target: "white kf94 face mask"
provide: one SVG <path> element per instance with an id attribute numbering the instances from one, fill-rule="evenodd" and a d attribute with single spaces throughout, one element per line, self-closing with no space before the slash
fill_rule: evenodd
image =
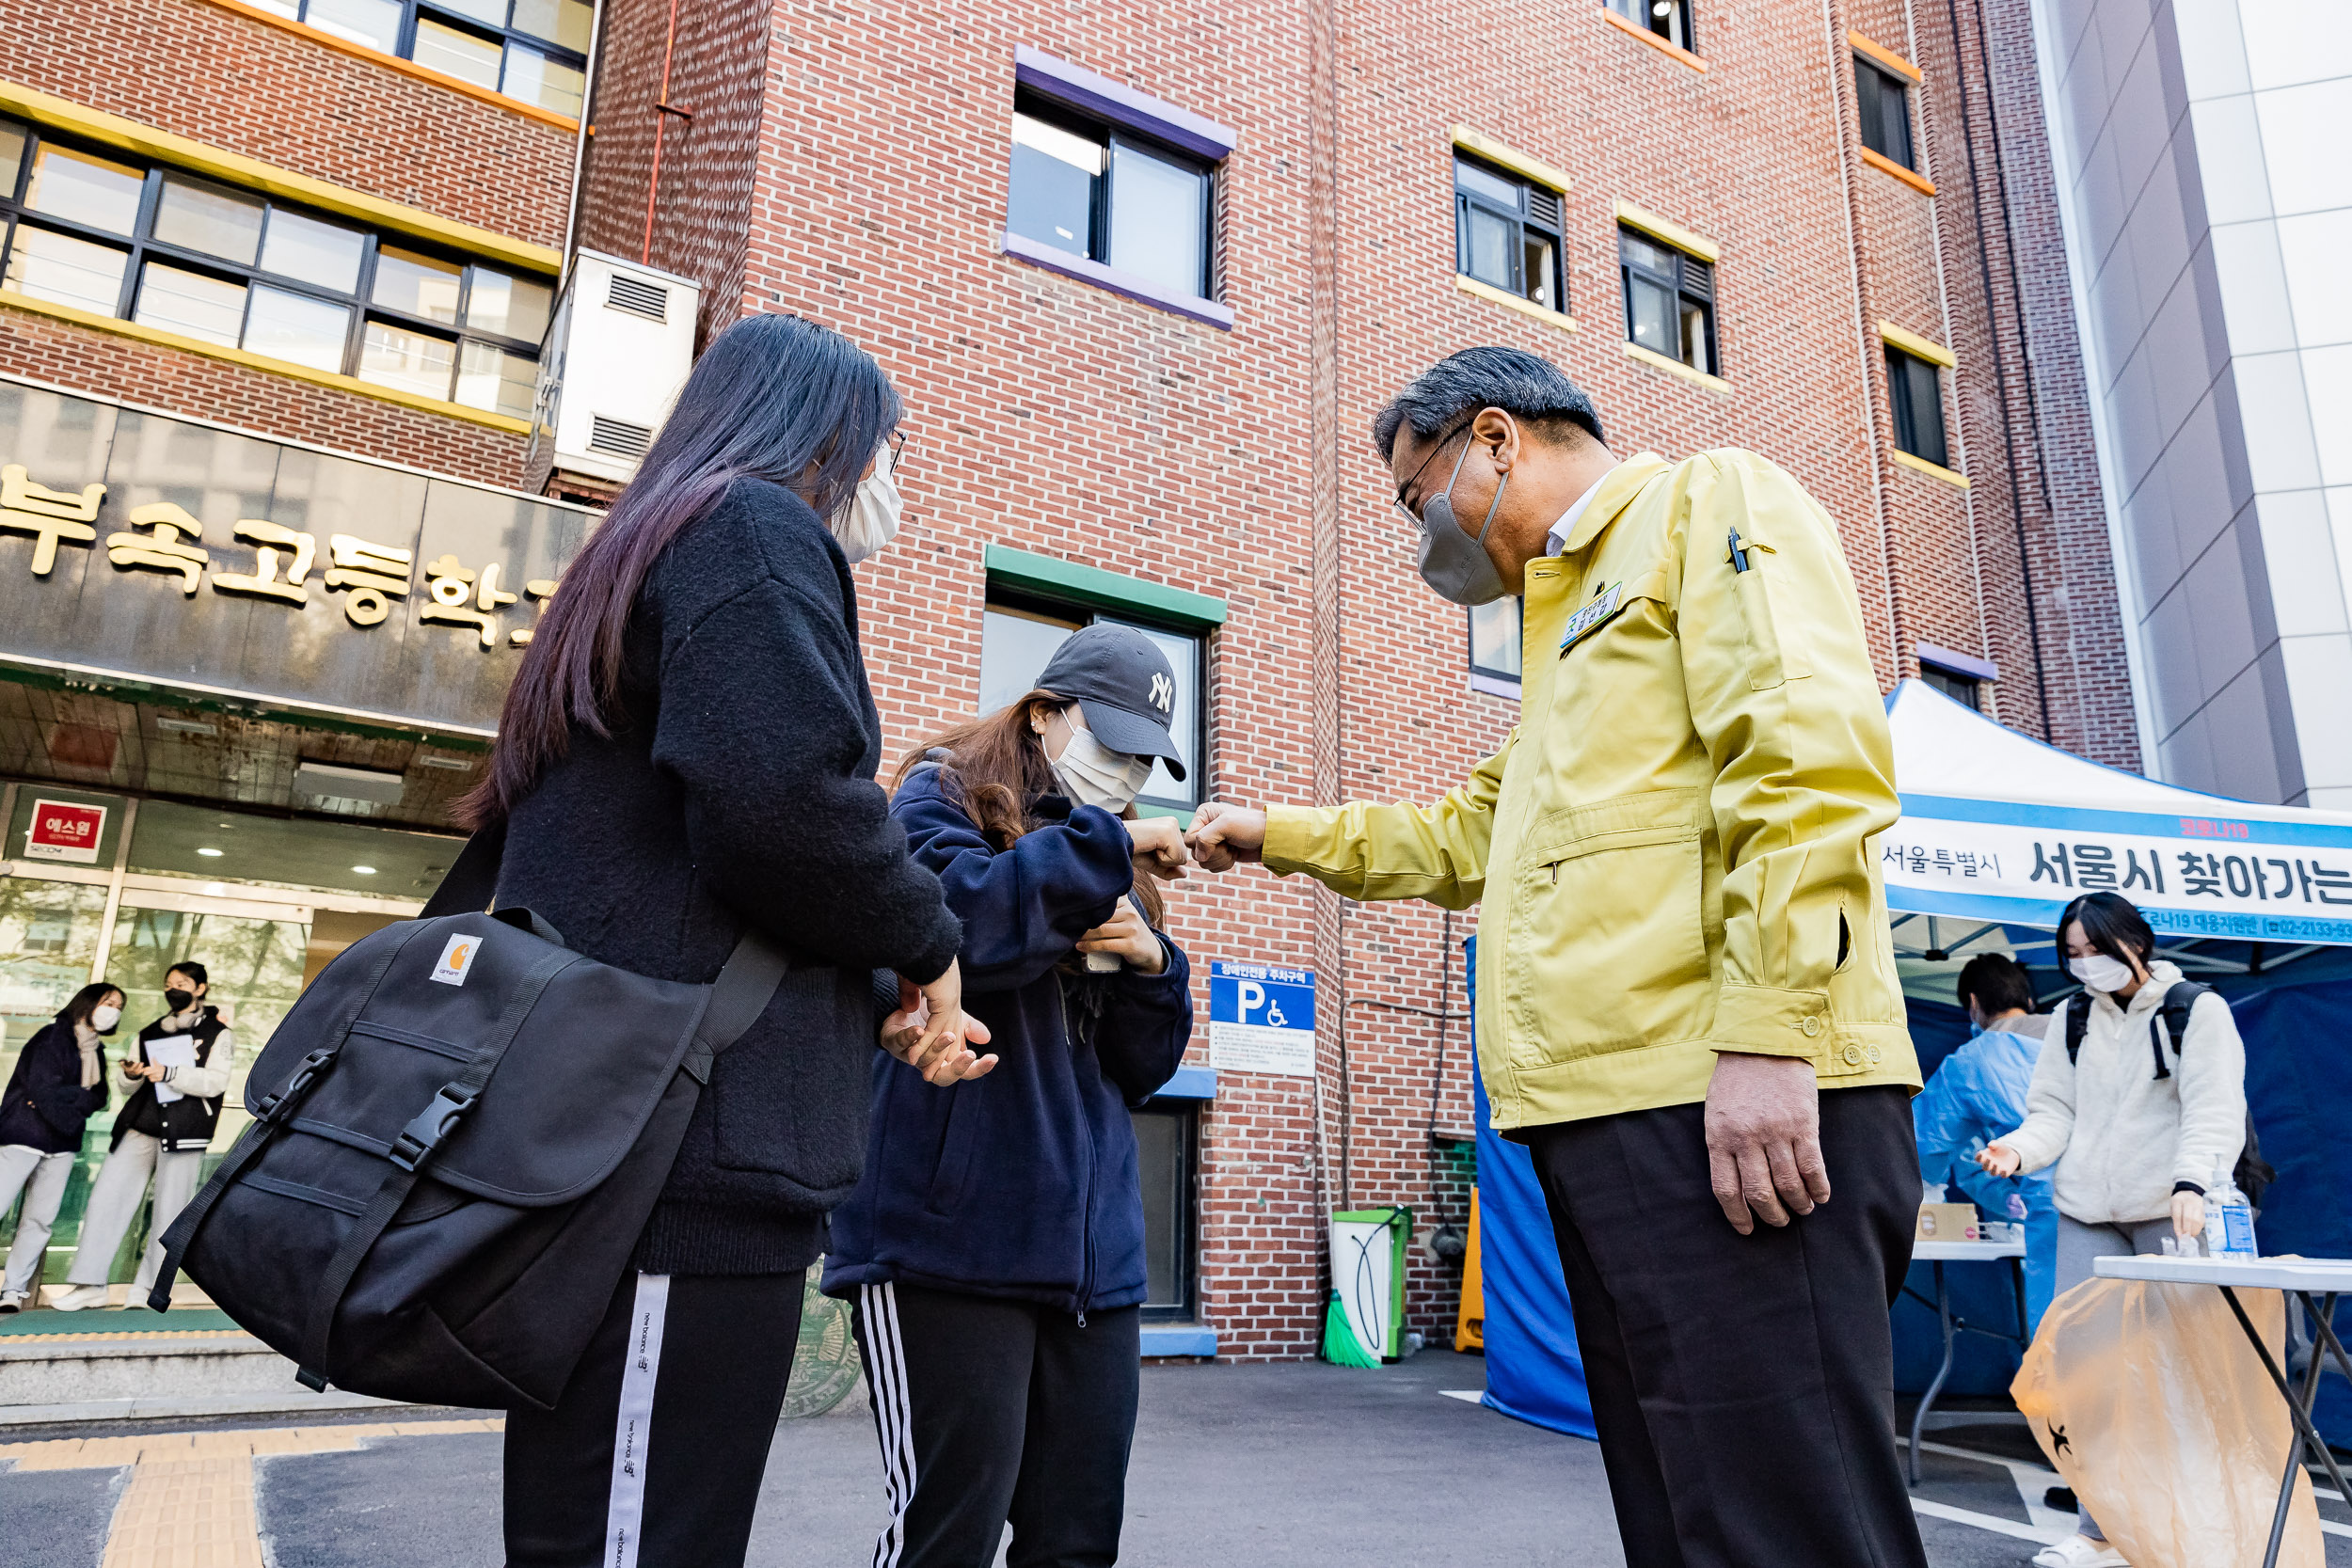
<path id="1" fill-rule="evenodd" d="M 2069 962 L 2069 970 L 2075 978 L 2090 990 L 2111 994 L 2132 982 L 2135 974 L 2125 963 L 2103 954 L 2095 954 L 2087 958 L 2075 958 Z"/>
<path id="2" fill-rule="evenodd" d="M 1085 726 L 1075 705 L 1064 711 L 1071 727 L 1070 738 L 1060 757 L 1051 762 L 1054 773 L 1067 794 L 1079 804 L 1100 807 L 1116 815 L 1127 809 L 1152 774 L 1152 759 L 1114 752 L 1104 747 Z"/>
<path id="3" fill-rule="evenodd" d="M 886 440 L 877 451 L 872 473 L 857 484 L 850 502 L 832 527 L 835 537 L 849 562 L 854 565 L 877 554 L 894 539 L 900 523 L 902 499 L 894 480 L 895 457 Z"/>

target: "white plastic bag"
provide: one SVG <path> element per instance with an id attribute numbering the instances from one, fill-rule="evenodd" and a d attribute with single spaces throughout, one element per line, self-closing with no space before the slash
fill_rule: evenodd
<path id="1" fill-rule="evenodd" d="M 2043 1450 L 2118 1550 L 2137 1568 L 2246 1568 L 2262 1560 L 2294 1434 L 2290 1413 L 2219 1291 L 2210 1288 L 2093 1278 L 2058 1297 L 2044 1316 L 2010 1390 Z M 2324 1568 L 2324 1546 L 2310 1481 L 2298 1468 L 2280 1557 L 2280 1568 Z M 2284 1310 L 2280 1291 L 2240 1289 L 2238 1298 L 2283 1367 Z"/>

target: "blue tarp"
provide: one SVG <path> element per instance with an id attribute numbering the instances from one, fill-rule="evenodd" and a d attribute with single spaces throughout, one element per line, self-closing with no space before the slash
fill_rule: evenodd
<path id="1" fill-rule="evenodd" d="M 1554 1234 L 1528 1149 L 1502 1138 L 1492 1127 L 1488 1101 L 1475 1064 L 1476 1037 L 1472 1022 L 1472 1056 L 1481 1272 L 1487 1387 L 1482 1402 L 1503 1413 L 1543 1427 L 1588 1438 L 1597 1438 Z M 1477 940 L 1466 941 L 1466 986 L 1475 995 Z"/>
<path id="2" fill-rule="evenodd" d="M 1589 1438 L 1597 1437 L 1555 1240 L 1528 1149 L 1502 1138 L 1491 1126 L 1484 1083 L 1474 1083 L 1481 1270 L 1486 1376 L 1486 1405 L 1542 1427 Z"/>

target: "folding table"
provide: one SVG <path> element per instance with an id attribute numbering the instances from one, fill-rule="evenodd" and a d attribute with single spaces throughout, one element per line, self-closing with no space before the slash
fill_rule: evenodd
<path id="1" fill-rule="evenodd" d="M 2352 1365 L 2332 1326 L 2332 1315 L 2339 1294 L 2352 1291 L 2352 1260 L 2295 1259 L 2248 1259 L 2152 1256 L 2111 1256 L 2093 1260 L 2096 1276 L 2148 1282 L 2218 1287 L 2272 1382 L 2287 1404 L 2296 1434 L 2289 1452 L 2263 1565 L 2275 1568 L 2293 1494 L 2293 1484 L 2306 1444 L 2323 1465 L 2340 1495 L 2352 1497 L 2334 1459 L 2310 1418 L 2323 1366 L 2322 1348 L 2351 1379 Z M 2317 1340 L 2297 1394 L 2236 1296 L 2236 1289 L 2275 1289 L 2289 1293 L 2315 1320 Z"/>
<path id="2" fill-rule="evenodd" d="M 1943 1354 L 1941 1365 L 1915 1409 L 1910 1434 L 1908 1467 L 1910 1486 L 1919 1484 L 1919 1457 L 1925 1420 L 1954 1366 L 1957 1335 L 1971 1332 L 2012 1342 L 2022 1349 L 2030 1340 L 2023 1265 L 2026 1248 L 2023 1238 L 2009 1241 L 1918 1240 L 1913 1243 L 1912 1261 L 1931 1263 L 1935 1295 L 1931 1302 L 1904 1285 L 1902 1293 L 1936 1310 L 1942 1329 Z M 1953 1315 L 1944 1270 L 1947 1261 L 1990 1261 L 2007 1259 L 2011 1265 L 2018 1328 L 2014 1334 L 1970 1323 Z"/>

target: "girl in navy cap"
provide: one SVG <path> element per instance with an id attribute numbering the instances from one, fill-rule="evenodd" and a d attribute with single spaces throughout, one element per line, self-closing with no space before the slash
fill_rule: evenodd
<path id="1" fill-rule="evenodd" d="M 882 1445 L 890 1510 L 874 1561 L 900 1568 L 988 1568 L 1009 1520 L 1013 1566 L 1109 1564 L 1117 1555 L 1138 1388 L 1140 1304 L 1148 1291 L 1136 1144 L 1129 1114 L 1176 1072 L 1192 1031 L 1187 960 L 1164 933 L 1156 879 L 1179 878 L 1186 855 L 1173 821 L 1135 817 L 1132 802 L 1158 758 L 1184 771 L 1168 731 L 1173 673 L 1146 636 L 1102 624 L 1070 637 L 1028 694 L 994 714 L 956 727 L 905 759 L 894 805 L 917 862 L 937 874 L 961 924 L 965 1006 L 988 1025 L 1000 1068 L 942 1093 L 890 1057 L 876 1056 L 867 1163 L 859 1188 L 834 1214 L 823 1290 L 850 1299 Z"/>

